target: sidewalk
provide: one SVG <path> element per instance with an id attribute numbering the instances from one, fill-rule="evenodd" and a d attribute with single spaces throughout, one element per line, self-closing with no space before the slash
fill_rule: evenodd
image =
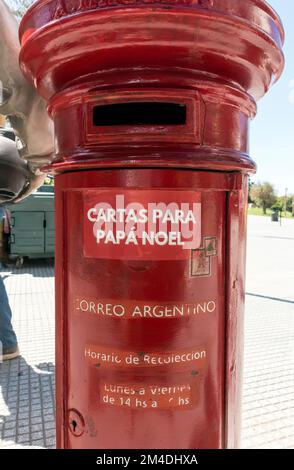
<path id="1" fill-rule="evenodd" d="M 245 343 L 245 360 L 243 402 L 243 433 L 242 448 L 289 448 L 294 449 L 294 219 L 283 220 L 281 227 L 279 223 L 271 223 L 270 218 L 250 216 L 248 222 L 247 277 L 246 290 Z"/>
<path id="2" fill-rule="evenodd" d="M 22 269 L 18 270 L 10 268 L 0 271 L 6 285 L 13 314 L 13 319 L 21 350 L 22 358 L 0 364 L 0 448 L 24 448 L 28 446 L 55 448 L 54 395 L 54 268 L 45 261 L 37 261 L 25 265 Z"/>
<path id="3" fill-rule="evenodd" d="M 245 336 L 245 355 L 242 448 L 294 448 L 294 221 L 289 220 L 281 227 L 271 223 L 269 219 L 249 217 L 247 288 Z M 53 448 L 55 444 L 53 391 L 54 387 L 54 278 L 53 267 L 42 261 L 28 264 L 18 271 L 7 269 L 0 272 L 4 277 L 14 315 L 14 322 L 23 358 L 0 365 L 0 448 L 42 447 Z"/>

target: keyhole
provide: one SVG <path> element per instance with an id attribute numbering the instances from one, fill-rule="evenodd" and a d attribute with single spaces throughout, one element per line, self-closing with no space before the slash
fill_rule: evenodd
<path id="1" fill-rule="evenodd" d="M 83 417 L 77 410 L 73 409 L 71 409 L 70 411 L 69 409 L 68 420 L 68 426 L 70 431 L 75 437 L 79 437 L 84 433 L 85 427 L 85 422 Z"/>

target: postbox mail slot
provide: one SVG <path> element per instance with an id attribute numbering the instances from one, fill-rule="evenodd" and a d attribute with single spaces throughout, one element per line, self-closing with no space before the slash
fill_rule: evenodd
<path id="1" fill-rule="evenodd" d="M 126 91 L 118 92 L 111 98 L 102 94 L 89 94 L 85 99 L 87 118 L 87 126 L 85 130 L 85 138 L 86 144 L 106 143 L 116 141 L 123 142 L 148 140 L 155 141 L 177 141 L 200 144 L 200 140 L 202 125 L 200 109 L 200 98 L 197 92 L 165 90 L 159 94 L 154 90 L 145 90 L 143 91 Z"/>
<path id="2" fill-rule="evenodd" d="M 148 102 L 138 102 L 120 103 L 93 107 L 93 122 L 95 126 L 99 126 L 140 125 L 186 125 L 186 106 L 178 103 L 154 102 Z"/>

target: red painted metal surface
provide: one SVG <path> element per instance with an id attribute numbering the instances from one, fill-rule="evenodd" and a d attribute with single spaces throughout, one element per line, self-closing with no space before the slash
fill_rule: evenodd
<path id="1" fill-rule="evenodd" d="M 283 30 L 277 14 L 263 0 L 211 0 L 145 1 L 48 0 L 36 2 L 22 21 L 20 33 L 22 43 L 21 64 L 24 72 L 48 101 L 48 109 L 54 121 L 56 137 L 56 156 L 50 168 L 56 175 L 56 295 L 57 443 L 63 448 L 236 448 L 239 442 L 242 365 L 247 186 L 248 175 L 256 169 L 248 154 L 248 124 L 256 111 L 256 100 L 262 97 L 283 70 Z M 135 203 L 150 222 L 154 214 L 147 204 L 167 204 L 160 214 L 167 214 L 170 207 L 192 217 L 190 222 L 181 221 L 176 227 L 169 221 L 155 244 L 144 245 L 141 237 L 135 248 L 124 239 L 106 241 L 106 236 L 129 233 L 145 223 L 137 222 L 127 231 L 125 218 Z M 101 206 L 108 208 L 108 228 L 95 219 Z M 194 235 L 192 248 L 187 249 L 182 228 L 191 229 Z M 130 206 L 118 221 L 118 197 Z M 162 238 L 169 235 L 168 244 L 163 247 Z"/>

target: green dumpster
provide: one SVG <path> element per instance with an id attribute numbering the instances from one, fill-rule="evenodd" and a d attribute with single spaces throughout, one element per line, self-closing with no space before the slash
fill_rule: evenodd
<path id="1" fill-rule="evenodd" d="M 272 211 L 271 220 L 273 222 L 278 222 L 279 220 L 279 212 L 278 210 L 274 210 Z"/>
<path id="2" fill-rule="evenodd" d="M 54 186 L 43 186 L 35 193 L 31 195 L 20 203 L 7 205 L 6 206 L 11 212 L 10 258 L 16 258 L 18 267 L 22 264 L 25 257 L 32 258 L 54 258 Z"/>

